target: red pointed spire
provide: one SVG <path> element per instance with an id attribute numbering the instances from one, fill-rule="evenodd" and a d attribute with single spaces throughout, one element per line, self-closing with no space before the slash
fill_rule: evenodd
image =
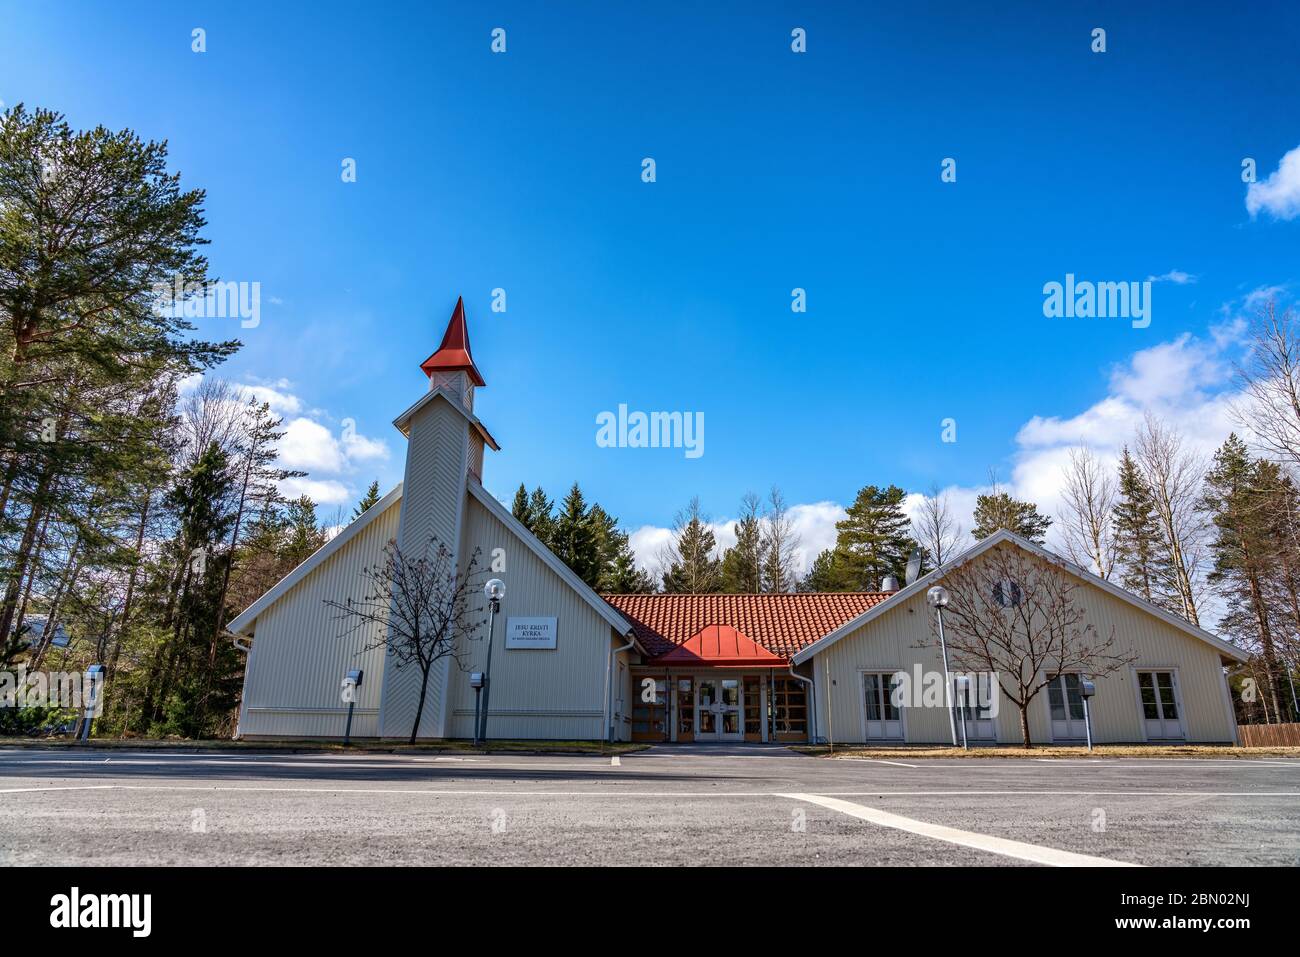
<path id="1" fill-rule="evenodd" d="M 431 379 L 434 372 L 465 371 L 476 386 L 484 386 L 485 382 L 476 367 L 471 354 L 469 338 L 462 298 L 458 297 L 457 302 L 440 346 L 436 352 L 421 364 L 421 368 Z"/>

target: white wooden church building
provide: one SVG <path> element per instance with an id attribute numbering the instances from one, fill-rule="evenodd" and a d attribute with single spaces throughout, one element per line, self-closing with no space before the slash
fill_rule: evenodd
<path id="1" fill-rule="evenodd" d="M 352 733 L 357 738 L 407 738 L 420 692 L 417 668 L 394 669 L 389 651 L 375 645 L 376 634 L 345 633 L 326 602 L 363 594 L 362 570 L 378 562 L 388 541 L 409 554 L 435 538 L 452 546 L 462 561 L 473 552 L 504 555 L 506 593 L 493 635 L 489 734 L 499 739 L 705 741 L 950 742 L 948 709 L 898 706 L 890 693 L 899 673 L 942 668 L 937 650 L 917 647 L 931 634 L 925 591 L 944 577 L 936 571 L 895 592 L 768 595 L 598 595 L 539 542 L 483 485 L 486 452 L 500 447 L 474 410 L 475 390 L 485 385 L 471 354 L 463 303 L 458 300 L 440 347 L 422 365 L 428 389 L 393 421 L 407 441 L 404 480 L 229 624 L 248 655 L 238 734 L 250 738 L 341 738 L 349 710 L 339 691 L 344 674 L 360 667 L 365 677 L 356 694 Z M 1245 659 L 1239 649 L 1024 540 L 1004 531 L 982 541 L 957 561 L 978 562 L 993 548 L 1028 549 L 1053 562 L 1086 585 L 1089 620 L 1116 634 L 1133 659 L 1130 667 L 1098 679 L 1090 711 L 1094 740 L 1105 742 L 1234 742 L 1237 732 L 1224 669 Z M 468 675 L 483 668 L 488 650 L 481 628 L 479 640 L 465 643 L 468 659 L 464 671 L 445 658 L 430 677 L 418 735 L 428 739 L 473 737 L 475 698 Z M 1029 723 L 1035 742 L 1083 742 L 1082 675 L 1065 673 L 1034 701 Z M 1005 706 L 992 713 L 963 713 L 962 722 L 974 742 L 1020 742 L 1018 712 Z"/>

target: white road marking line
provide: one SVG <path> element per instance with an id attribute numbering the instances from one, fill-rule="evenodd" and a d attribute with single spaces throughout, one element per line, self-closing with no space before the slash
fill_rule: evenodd
<path id="1" fill-rule="evenodd" d="M 617 767 L 621 766 L 621 761 L 619 756 L 613 756 L 611 759 L 611 767 Z"/>
<path id="2" fill-rule="evenodd" d="M 821 806 L 881 826 L 905 831 L 930 838 L 1035 863 L 1053 866 L 1122 867 L 1135 867 L 1139 865 L 996 837 L 916 820 L 874 808 L 833 798 L 803 793 L 793 793 L 780 796 Z"/>
<path id="3" fill-rule="evenodd" d="M 425 768 L 434 762 L 426 761 L 419 763 L 406 762 L 396 763 L 366 762 L 345 764 L 332 762 L 274 762 L 270 761 L 252 762 L 253 768 L 287 768 L 298 769 L 327 768 L 331 770 L 368 769 L 396 770 Z M 596 760 L 588 764 L 562 764 L 544 763 L 532 764 L 483 762 L 477 759 L 439 758 L 432 761 L 440 762 L 451 761 L 477 764 L 476 772 L 490 769 L 540 771 L 554 770 L 581 771 L 602 770 L 607 766 Z M 86 758 L 71 759 L 51 759 L 21 762 L 24 766 L 47 765 L 67 765 L 92 764 L 98 766 L 104 762 Z M 118 759 L 115 763 L 124 768 L 144 766 L 150 766 L 153 762 Z M 216 766 L 232 768 L 239 762 L 216 762 Z M 190 765 L 197 768 L 203 767 L 205 761 L 194 761 Z"/>
<path id="4" fill-rule="evenodd" d="M 142 785 L 106 784 L 69 786 L 51 785 L 0 789 L 0 794 L 52 791 L 101 790 L 142 791 L 288 793 L 351 794 L 419 794 L 435 796 L 513 796 L 528 797 L 551 796 L 608 798 L 610 791 L 478 789 L 375 788 L 203 785 Z M 1199 797 L 1216 798 L 1239 797 L 1300 797 L 1300 791 L 1282 792 L 1220 792 L 1101 790 L 1065 790 L 979 791 L 964 789 L 945 790 L 867 791 L 821 791 L 820 795 L 843 797 L 979 796 L 1156 797 Z M 757 798 L 789 797 L 789 793 L 757 791 L 620 791 L 617 797 L 678 798 Z"/>
<path id="5" fill-rule="evenodd" d="M 860 759 L 867 762 L 903 767 L 915 769 L 919 767 L 918 765 L 883 759 Z"/>

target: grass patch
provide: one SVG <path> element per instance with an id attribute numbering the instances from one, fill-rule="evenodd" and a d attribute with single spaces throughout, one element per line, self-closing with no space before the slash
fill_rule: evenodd
<path id="1" fill-rule="evenodd" d="M 355 741 L 346 747 L 337 741 L 305 740 L 207 740 L 120 738 L 93 738 L 85 742 L 64 738 L 0 738 L 0 748 L 46 749 L 51 748 L 110 750 L 215 751 L 268 751 L 298 753 L 324 752 L 371 753 L 434 753 L 447 752 L 470 753 L 571 754 L 619 755 L 647 749 L 649 745 L 641 743 L 607 743 L 587 741 L 502 740 L 486 742 L 476 747 L 471 741 L 454 740 L 408 743 L 388 741 Z"/>
<path id="2" fill-rule="evenodd" d="M 1223 745 L 1098 745 L 1090 752 L 1085 748 L 1050 745 L 1036 745 L 1028 749 L 1016 746 L 973 747 L 969 750 L 944 746 L 925 747 L 921 746 L 869 747 L 849 745 L 834 747 L 833 755 L 827 746 L 792 746 L 792 750 L 813 756 L 849 759 L 876 759 L 891 760 L 941 758 L 985 759 L 1092 758 L 1194 758 L 1245 759 L 1263 757 L 1300 757 L 1300 747 L 1265 747 L 1251 748 Z"/>

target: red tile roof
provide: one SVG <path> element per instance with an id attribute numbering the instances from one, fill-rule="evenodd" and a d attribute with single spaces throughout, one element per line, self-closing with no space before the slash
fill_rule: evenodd
<path id="1" fill-rule="evenodd" d="M 708 625 L 727 625 L 739 631 L 769 652 L 786 659 L 887 598 L 889 593 L 861 593 L 717 594 L 642 594 L 601 596 L 632 623 L 638 640 L 650 655 L 659 656 L 685 644 Z"/>

